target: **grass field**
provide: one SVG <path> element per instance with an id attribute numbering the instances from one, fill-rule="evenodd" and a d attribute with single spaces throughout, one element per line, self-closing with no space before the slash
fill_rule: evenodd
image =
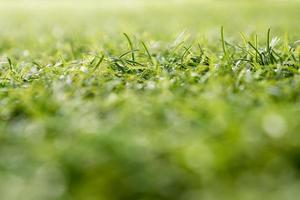
<path id="1" fill-rule="evenodd" d="M 163 1 L 129 0 L 96 1 L 0 0 L 0 200 L 11 200 L 178 200 L 295 200 L 300 194 L 300 11 L 300 0 L 263 0 L 259 1 L 229 0 L 167 0 Z"/>

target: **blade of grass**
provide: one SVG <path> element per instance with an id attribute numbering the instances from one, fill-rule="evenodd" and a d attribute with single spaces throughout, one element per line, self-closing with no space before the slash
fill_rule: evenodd
<path id="1" fill-rule="evenodd" d="M 198 43 L 197 45 L 200 51 L 200 57 L 202 57 L 204 55 L 204 51 L 200 44 Z"/>
<path id="2" fill-rule="evenodd" d="M 222 47 L 225 59 L 229 60 L 228 59 L 228 55 L 227 53 L 226 46 L 224 36 L 224 28 L 225 27 L 221 26 L 221 39 Z"/>
<path id="3" fill-rule="evenodd" d="M 185 50 L 181 57 L 181 62 L 182 64 L 185 57 L 191 48 L 193 46 L 190 46 L 187 48 L 184 47 Z"/>
<path id="4" fill-rule="evenodd" d="M 120 59 L 129 54 L 133 54 L 131 53 L 136 52 L 140 50 L 131 50 L 129 51 L 128 51 L 119 56 Z"/>
<path id="5" fill-rule="evenodd" d="M 269 27 L 267 35 L 267 51 L 270 56 L 271 51 L 270 53 L 270 33 L 271 29 Z"/>
<path id="6" fill-rule="evenodd" d="M 255 38 L 255 49 L 258 49 L 258 37 L 256 33 Z M 256 62 L 258 62 L 258 58 L 259 52 L 257 51 L 255 51 L 255 56 Z"/>
<path id="7" fill-rule="evenodd" d="M 31 63 L 39 68 L 37 69 L 42 69 L 42 68 L 41 64 L 40 64 L 35 61 L 34 61 Z"/>
<path id="8" fill-rule="evenodd" d="M 132 52 L 131 51 L 132 61 L 135 61 L 135 56 L 132 42 L 129 36 L 125 33 L 123 33 L 128 42 L 130 48 Z"/>
<path id="9" fill-rule="evenodd" d="M 260 60 L 260 64 L 265 65 L 265 63 L 263 57 L 263 56 L 255 46 L 249 41 L 248 43 L 256 52 L 259 56 Z"/>
<path id="10" fill-rule="evenodd" d="M 105 57 L 106 56 L 102 55 L 99 60 L 96 64 L 94 68 L 95 69 L 97 69 L 103 61 Z M 97 57 L 99 58 L 98 55 Z"/>
<path id="11" fill-rule="evenodd" d="M 141 43 L 147 54 L 150 62 L 151 62 L 152 65 L 153 63 L 152 57 L 146 45 L 142 40 Z"/>
<path id="12" fill-rule="evenodd" d="M 7 60 L 9 65 L 10 70 L 13 71 L 13 68 L 11 59 L 8 57 L 7 56 Z"/>

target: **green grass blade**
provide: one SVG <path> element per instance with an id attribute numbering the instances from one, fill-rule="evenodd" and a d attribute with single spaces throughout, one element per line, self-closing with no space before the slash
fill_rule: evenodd
<path id="1" fill-rule="evenodd" d="M 133 62 L 134 60 L 135 62 L 135 56 L 133 46 L 133 44 L 129 36 L 125 33 L 123 33 L 128 42 L 130 48 L 132 52 L 131 54 Z"/>
<path id="2" fill-rule="evenodd" d="M 152 57 L 146 45 L 142 40 L 141 43 L 148 56 L 149 60 L 151 63 L 152 65 L 153 63 Z"/>
<path id="3" fill-rule="evenodd" d="M 225 42 L 224 35 L 224 28 L 222 25 L 221 30 L 221 39 L 222 47 L 225 59 L 228 59 L 228 56 Z"/>

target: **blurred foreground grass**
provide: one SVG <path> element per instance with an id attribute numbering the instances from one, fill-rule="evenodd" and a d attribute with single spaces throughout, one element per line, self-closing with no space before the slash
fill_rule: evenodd
<path id="1" fill-rule="evenodd" d="M 237 199 L 296 199 L 300 194 L 300 134 L 300 85 L 299 68 L 300 62 L 299 35 L 300 1 L 294 1 L 125 1 L 0 1 L 0 200 L 45 200 L 170 199 L 192 200 L 197 199 Z M 242 31 L 252 43 L 257 33 L 259 50 L 264 58 L 261 64 L 256 52 L 239 36 Z M 268 51 L 266 30 L 272 27 L 272 36 L 277 35 L 281 40 L 274 40 L 271 46 L 278 55 Z M 225 27 L 226 48 L 225 57 L 220 39 L 220 28 Z M 123 32 L 127 33 L 134 47 L 132 52 Z"/>

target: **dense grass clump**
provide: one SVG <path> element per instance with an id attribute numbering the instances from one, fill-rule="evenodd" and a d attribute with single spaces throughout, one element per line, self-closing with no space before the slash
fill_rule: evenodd
<path id="1" fill-rule="evenodd" d="M 0 22 L 3 28 L 0 39 L 0 200 L 88 200 L 141 199 L 145 200 L 170 199 L 191 200 L 198 199 L 213 200 L 218 199 L 231 200 L 268 198 L 273 200 L 294 199 L 300 194 L 300 114 L 300 50 L 298 20 L 298 3 L 293 1 L 290 5 L 266 2 L 238 2 L 216 3 L 205 1 L 201 3 L 191 0 L 171 6 L 166 3 L 132 3 L 133 7 L 100 6 L 94 2 L 73 7 L 67 3 L 61 4 L 45 3 L 50 7 L 34 11 L 18 5 L 14 14 L 1 12 L 6 21 Z M 231 15 L 234 8 L 239 21 L 222 21 L 225 15 L 221 10 Z M 189 30 L 175 36 L 184 26 Z M 250 31 L 251 25 L 257 27 L 257 31 Z M 275 13 L 281 20 L 273 21 Z M 6 3 L 6 8 L 16 4 Z M 202 25 L 195 29 L 200 20 Z M 260 17 L 262 9 L 266 14 Z M 239 34 L 239 29 L 247 32 Z M 182 7 L 190 12 L 183 12 Z M 38 24 L 32 19 L 39 19 Z"/>

